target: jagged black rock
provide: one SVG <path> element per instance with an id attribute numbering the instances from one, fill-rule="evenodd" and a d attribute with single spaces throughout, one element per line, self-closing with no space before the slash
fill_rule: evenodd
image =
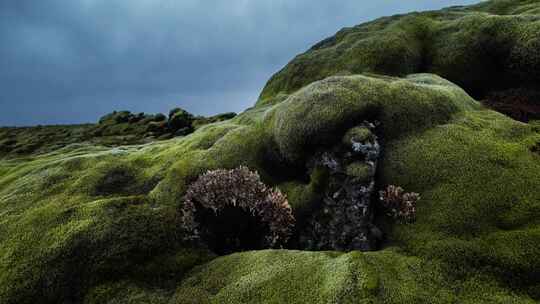
<path id="1" fill-rule="evenodd" d="M 367 251 L 376 250 L 378 241 L 382 238 L 382 233 L 373 223 L 374 212 L 372 204 L 375 185 L 375 175 L 378 159 L 382 150 L 374 133 L 376 125 L 367 121 L 348 131 L 341 142 L 329 150 L 322 150 L 315 153 L 308 163 L 310 171 L 320 168 L 328 171 L 329 178 L 320 207 L 307 222 L 300 236 L 300 246 L 310 250 L 356 250 Z"/>

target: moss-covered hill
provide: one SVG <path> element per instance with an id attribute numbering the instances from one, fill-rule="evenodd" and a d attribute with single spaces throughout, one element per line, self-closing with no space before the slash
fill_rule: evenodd
<path id="1" fill-rule="evenodd" d="M 258 104 L 230 120 L 205 125 L 186 136 L 134 145 L 107 147 L 84 141 L 23 158 L 10 156 L 0 160 L 0 303 L 442 303 L 537 303 L 540 299 L 540 122 L 523 123 L 486 108 L 466 93 L 481 99 L 493 91 L 538 88 L 540 35 L 540 3 L 535 1 L 491 1 L 472 7 L 386 18 L 343 31 L 297 58 L 269 81 Z M 378 221 L 388 238 L 379 252 L 314 252 L 290 250 L 250 251 L 219 257 L 209 251 L 184 245 L 179 213 L 187 185 L 208 169 L 245 166 L 258 171 L 265 182 L 286 192 L 298 222 L 309 213 L 320 192 L 317 175 L 307 176 L 305 162 L 317 147 L 334 145 L 348 129 L 368 119 L 380 121 L 383 149 L 376 180 L 379 188 L 392 183 L 421 194 L 415 224 L 395 223 L 381 216 Z M 433 74 L 410 74 L 418 71 L 439 73 L 454 83 Z M 502 52 L 494 57 L 488 56 L 493 50 Z M 398 76 L 378 76 L 367 72 Z"/>
<path id="2" fill-rule="evenodd" d="M 540 39 L 538 34 L 540 30 L 539 7 L 537 0 L 501 0 L 484 2 L 475 6 L 450 8 L 437 11 L 384 17 L 371 22 L 340 30 L 337 34 L 317 44 L 305 53 L 298 56 L 284 68 L 272 77 L 263 90 L 258 105 L 277 102 L 289 94 L 312 82 L 333 75 L 344 75 L 364 73 L 374 73 L 397 76 L 402 76 L 413 73 L 434 73 L 455 83 L 463 88 L 476 99 L 495 99 L 493 106 L 519 119 L 540 119 L 540 95 L 537 91 L 540 80 Z M 511 106 L 501 104 L 501 100 L 510 102 Z"/>
<path id="3" fill-rule="evenodd" d="M 140 144 L 162 139 L 169 139 L 175 136 L 185 135 L 206 124 L 225 120 L 235 117 L 235 113 L 224 113 L 209 117 L 195 116 L 179 108 L 171 110 L 168 117 L 162 114 L 151 115 L 143 113 L 133 114 L 128 111 L 115 111 L 104 116 L 95 124 L 69 125 L 57 125 L 26 127 L 0 127 L 0 158 L 20 157 L 50 152 L 70 144 L 86 142 L 98 145 L 114 146 L 134 144 Z"/>

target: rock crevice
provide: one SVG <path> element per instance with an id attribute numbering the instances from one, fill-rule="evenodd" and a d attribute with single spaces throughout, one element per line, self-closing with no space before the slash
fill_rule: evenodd
<path id="1" fill-rule="evenodd" d="M 300 233 L 300 246 L 309 250 L 357 250 L 368 251 L 377 249 L 377 243 L 382 237 L 382 233 L 373 223 L 374 213 L 372 203 L 375 191 L 375 176 L 378 160 L 381 153 L 381 148 L 375 131 L 378 123 L 365 122 L 347 131 L 342 140 L 330 149 L 321 150 L 316 152 L 307 163 L 308 170 L 311 174 L 314 170 L 325 170 L 328 175 L 328 182 L 325 188 L 320 208 L 309 218 Z"/>

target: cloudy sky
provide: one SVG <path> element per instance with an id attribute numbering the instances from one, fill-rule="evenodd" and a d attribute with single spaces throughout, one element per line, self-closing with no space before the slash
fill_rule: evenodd
<path id="1" fill-rule="evenodd" d="M 240 111 L 253 104 L 267 79 L 297 54 L 343 27 L 350 26 L 385 15 L 474 3 L 479 0 L 381 0 L 373 1 L 351 0 L 146 0 L 0 0 L 0 125 L 22 125 L 94 122 L 102 115 L 113 110 L 127 109 L 133 112 L 167 112 L 171 107 L 180 106 L 193 113 L 207 115 L 230 111 Z"/>

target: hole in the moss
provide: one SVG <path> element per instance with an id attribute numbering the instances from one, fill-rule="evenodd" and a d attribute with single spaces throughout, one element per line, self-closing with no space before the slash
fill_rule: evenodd
<path id="1" fill-rule="evenodd" d="M 231 206 L 227 206 L 215 212 L 210 209 L 204 208 L 199 205 L 195 214 L 195 219 L 199 224 L 201 228 L 200 235 L 201 239 L 211 250 L 220 255 L 241 251 L 262 249 L 266 246 L 264 236 L 269 234 L 268 225 L 264 224 L 261 218 L 239 207 Z"/>

